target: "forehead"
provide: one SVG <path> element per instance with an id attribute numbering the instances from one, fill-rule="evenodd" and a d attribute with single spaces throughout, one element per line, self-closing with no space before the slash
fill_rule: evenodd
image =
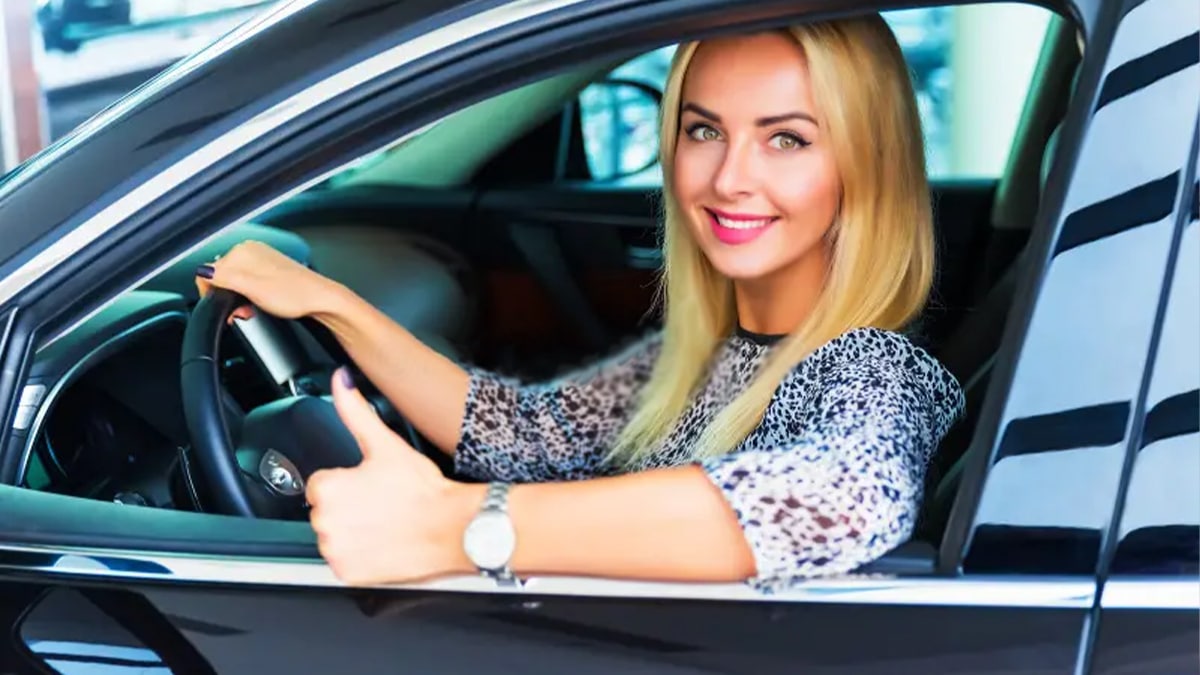
<path id="1" fill-rule="evenodd" d="M 809 104 L 811 100 L 807 62 L 802 47 L 789 35 L 781 31 L 706 40 L 701 43 L 690 61 L 683 81 L 683 99 L 711 109 L 742 107 L 747 106 L 761 108 L 784 104 Z"/>

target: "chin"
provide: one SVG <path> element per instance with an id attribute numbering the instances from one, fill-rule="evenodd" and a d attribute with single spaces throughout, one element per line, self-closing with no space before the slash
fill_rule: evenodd
<path id="1" fill-rule="evenodd" d="M 708 260 L 715 270 L 723 276 L 733 281 L 752 281 L 770 276 L 780 265 L 773 261 L 765 260 L 749 251 L 742 252 L 725 250 L 711 251 L 705 251 Z"/>

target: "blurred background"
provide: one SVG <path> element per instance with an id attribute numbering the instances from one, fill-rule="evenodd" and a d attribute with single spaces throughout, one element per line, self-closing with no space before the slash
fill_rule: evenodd
<path id="1" fill-rule="evenodd" d="M 4 152 L 3 169 L 10 170 L 15 164 L 48 145 L 170 65 L 207 44 L 279 1 L 269 0 L 0 0 L 0 121 L 0 147 Z"/>
<path id="2" fill-rule="evenodd" d="M 175 61 L 207 44 L 275 1 L 251 0 L 35 0 L 35 29 L 40 42 L 36 68 L 38 79 L 47 99 L 47 141 L 53 141 Z M 26 0 L 1 0 L 7 4 Z"/>

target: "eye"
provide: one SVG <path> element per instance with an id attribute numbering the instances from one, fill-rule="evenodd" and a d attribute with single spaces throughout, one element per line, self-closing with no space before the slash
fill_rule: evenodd
<path id="1" fill-rule="evenodd" d="M 786 132 L 781 132 L 771 137 L 769 144 L 776 149 L 787 151 L 800 149 L 811 144 L 794 133 Z"/>
<path id="2" fill-rule="evenodd" d="M 702 142 L 719 140 L 720 134 L 716 129 L 706 124 L 700 123 L 696 123 L 687 128 L 686 133 L 691 139 Z"/>

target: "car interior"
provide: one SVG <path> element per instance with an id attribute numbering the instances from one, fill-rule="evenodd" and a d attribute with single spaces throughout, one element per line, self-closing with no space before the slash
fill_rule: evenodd
<path id="1" fill-rule="evenodd" d="M 12 437 L 25 457 L 22 485 L 41 491 L 164 509 L 211 512 L 211 494 L 195 468 L 180 398 L 179 357 L 189 314 L 199 300 L 193 271 L 243 240 L 261 240 L 354 290 L 432 347 L 452 358 L 529 380 L 546 378 L 612 351 L 657 325 L 654 302 L 658 260 L 658 197 L 655 188 L 594 179 L 587 160 L 578 98 L 582 89 L 606 79 L 618 63 L 601 63 L 532 83 L 464 109 L 416 132 L 194 247 L 139 286 L 40 348 L 29 380 L 47 387 L 41 406 L 29 407 L 27 432 Z M 933 181 L 939 271 L 928 310 L 912 329 L 912 337 L 949 367 L 966 390 L 969 411 L 944 441 L 928 474 L 924 512 L 914 539 L 929 548 L 938 546 L 971 452 L 974 432 L 1043 191 L 1055 157 L 1055 134 L 1065 115 L 1081 53 L 1072 22 L 1054 16 L 1038 59 L 1006 167 L 997 179 Z M 329 375 L 346 357 L 332 337 L 310 321 L 284 325 L 292 349 L 309 363 L 303 378 L 271 368 L 245 331 L 225 330 L 219 349 L 225 411 L 231 418 L 285 395 L 322 392 Z M 365 383 L 382 415 L 395 426 L 405 422 Z"/>

